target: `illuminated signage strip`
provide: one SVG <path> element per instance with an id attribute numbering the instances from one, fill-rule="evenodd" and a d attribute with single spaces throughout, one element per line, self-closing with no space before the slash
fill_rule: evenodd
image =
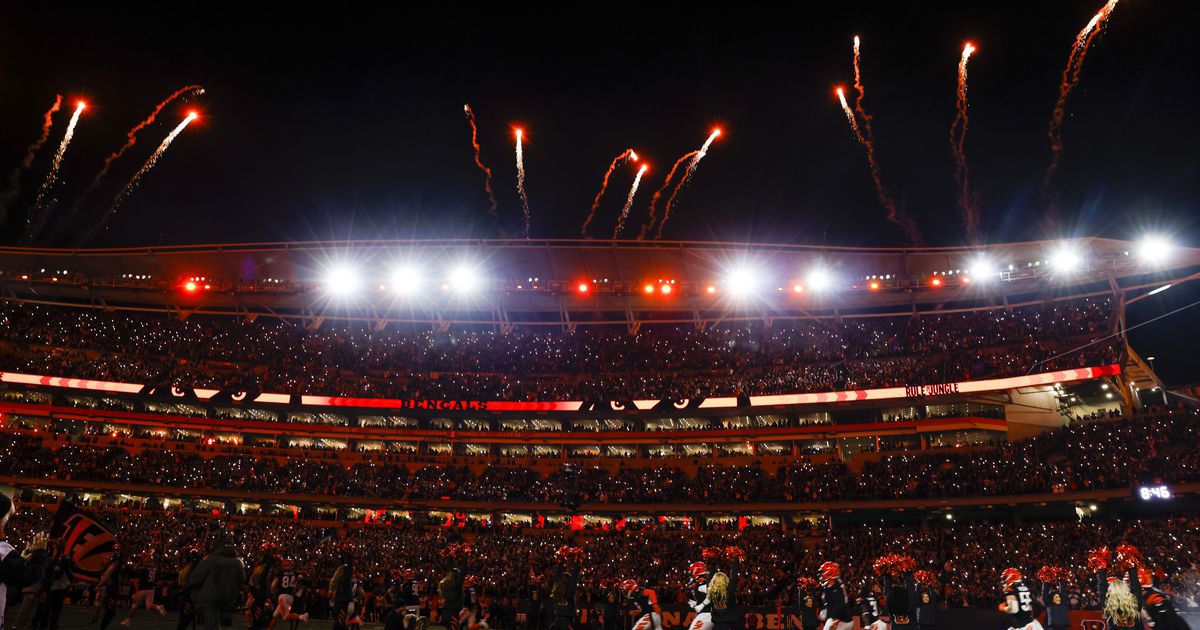
<path id="1" fill-rule="evenodd" d="M 771 407 L 901 399 L 909 401 L 928 397 L 996 391 L 1084 380 L 1120 374 L 1120 365 L 1114 364 L 1005 378 L 848 391 L 757 396 L 749 397 L 750 407 Z M 662 399 L 637 400 L 626 403 L 612 401 L 604 406 L 591 406 L 581 401 L 506 401 L 368 398 L 333 396 L 303 395 L 298 397 L 302 406 L 442 411 L 556 412 L 649 410 L 662 406 Z M 45 386 L 103 392 L 136 394 L 144 392 L 147 386 L 139 384 L 44 376 L 5 372 L 0 374 L 1 382 Z M 705 398 L 695 406 L 701 409 L 725 409 L 740 407 L 736 397 Z M 286 405 L 294 398 L 288 394 L 261 393 L 248 402 Z M 220 390 L 196 388 L 189 392 L 197 399 L 206 401 L 218 395 Z M 680 410 L 692 408 L 691 401 L 669 401 L 668 406 Z M 189 395 L 187 390 L 171 388 L 172 395 L 181 399 Z M 236 402 L 247 402 L 244 394 L 235 394 L 230 398 Z"/>
<path id="2" fill-rule="evenodd" d="M 1120 374 L 1120 365 L 1113 365 L 1073 369 L 1014 377 L 949 383 L 913 385 L 898 387 L 834 392 L 759 396 L 751 396 L 751 406 L 784 406 L 839 402 L 921 398 L 935 396 L 974 393 L 1011 389 L 1083 380 Z"/>

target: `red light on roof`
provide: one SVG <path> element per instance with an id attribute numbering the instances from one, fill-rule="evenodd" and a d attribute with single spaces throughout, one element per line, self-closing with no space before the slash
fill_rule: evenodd
<path id="1" fill-rule="evenodd" d="M 712 285 L 710 285 L 706 288 L 706 292 L 711 295 L 716 293 L 716 287 Z"/>
<path id="2" fill-rule="evenodd" d="M 672 285 L 663 283 L 660 287 L 661 293 L 666 294 L 670 294 L 672 290 Z"/>
<path id="3" fill-rule="evenodd" d="M 970 284 L 972 279 L 968 276 L 964 276 L 961 280 L 962 284 Z"/>
<path id="4" fill-rule="evenodd" d="M 187 281 L 184 285 L 184 289 L 189 292 L 195 292 L 198 288 L 197 282 L 191 281 Z"/>
<path id="5" fill-rule="evenodd" d="M 577 291 L 582 294 L 588 293 L 590 289 L 590 285 L 585 282 L 580 282 L 577 287 Z"/>
<path id="6" fill-rule="evenodd" d="M 654 293 L 654 285 L 649 283 L 645 284 L 643 289 L 645 293 L 650 294 Z"/>
<path id="7" fill-rule="evenodd" d="M 793 292 L 798 294 L 804 292 L 804 288 L 801 284 L 797 283 L 798 284 L 794 284 L 792 288 Z"/>
<path id="8" fill-rule="evenodd" d="M 931 286 L 935 287 L 939 287 L 942 285 L 942 281 L 940 277 L 935 277 L 930 280 L 930 282 Z"/>
<path id="9" fill-rule="evenodd" d="M 872 290 L 878 290 L 881 286 L 879 282 L 877 281 L 871 281 L 868 286 Z"/>

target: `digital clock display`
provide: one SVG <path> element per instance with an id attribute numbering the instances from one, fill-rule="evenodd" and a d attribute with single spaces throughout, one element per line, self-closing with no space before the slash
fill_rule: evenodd
<path id="1" fill-rule="evenodd" d="M 1173 498 L 1173 495 L 1167 485 L 1140 486 L 1137 490 L 1137 494 L 1143 501 L 1166 500 Z"/>

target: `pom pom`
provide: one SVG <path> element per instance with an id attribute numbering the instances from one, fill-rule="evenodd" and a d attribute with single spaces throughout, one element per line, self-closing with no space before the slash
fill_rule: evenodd
<path id="1" fill-rule="evenodd" d="M 913 578 L 916 583 L 931 587 L 937 585 L 937 580 L 936 576 L 932 571 L 923 569 L 913 572 Z"/>
<path id="2" fill-rule="evenodd" d="M 1068 579 L 1069 573 L 1064 567 L 1053 565 L 1045 565 L 1040 568 L 1036 574 L 1037 579 L 1045 583 L 1050 583 Z"/>
<path id="3" fill-rule="evenodd" d="M 1090 550 L 1087 554 L 1086 567 L 1093 573 L 1108 568 L 1111 558 L 1111 551 L 1105 546 Z"/>
<path id="4" fill-rule="evenodd" d="M 724 549 L 726 557 L 732 560 L 740 561 L 744 561 L 746 556 L 745 552 L 737 546 L 729 546 Z"/>
<path id="5" fill-rule="evenodd" d="M 915 570 L 917 565 L 915 560 L 911 556 L 898 554 L 888 554 L 876 559 L 873 564 L 873 568 L 876 573 L 880 575 L 885 575 L 900 576 Z"/>
<path id="6" fill-rule="evenodd" d="M 722 552 L 721 548 L 713 547 L 709 547 L 702 550 L 702 559 L 707 560 L 711 560 L 716 558 L 720 556 Z"/>
<path id="7" fill-rule="evenodd" d="M 1116 547 L 1115 559 L 1113 563 L 1114 568 L 1124 570 L 1144 566 L 1145 562 L 1140 552 L 1134 546 L 1123 543 Z"/>
<path id="8" fill-rule="evenodd" d="M 805 576 L 797 579 L 797 587 L 802 591 L 816 591 L 819 587 L 818 583 L 814 578 Z"/>

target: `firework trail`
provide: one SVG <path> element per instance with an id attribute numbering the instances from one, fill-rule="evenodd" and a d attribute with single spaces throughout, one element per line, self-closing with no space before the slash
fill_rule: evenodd
<path id="1" fill-rule="evenodd" d="M 868 144 L 859 127 L 853 111 L 850 107 L 845 97 L 844 90 L 839 86 L 836 91 L 838 97 L 841 105 L 857 141 L 864 145 Z"/>
<path id="2" fill-rule="evenodd" d="M 692 158 L 683 174 L 673 190 L 665 205 L 662 219 L 658 226 L 655 239 L 661 238 L 664 227 L 670 215 L 676 199 L 685 186 L 690 182 L 700 162 L 706 155 L 711 144 L 721 133 L 721 129 L 714 129 L 701 148 Z"/>
<path id="3" fill-rule="evenodd" d="M 876 157 L 871 124 L 872 118 L 866 111 L 863 105 L 865 92 L 861 81 L 860 60 L 860 38 L 855 36 L 853 42 L 853 54 L 854 84 L 857 95 L 855 102 L 855 111 L 861 120 L 861 125 L 855 124 L 852 115 L 847 112 L 858 140 L 864 147 L 879 201 L 884 206 L 888 220 L 901 227 L 905 232 L 910 242 L 915 245 L 920 244 L 922 239 L 915 222 L 905 214 L 898 204 L 892 199 L 883 186 Z M 838 94 L 844 110 L 848 110 L 842 90 L 838 88 Z"/>
<path id="4" fill-rule="evenodd" d="M 70 119 L 63 137 L 52 161 L 50 169 L 39 191 L 26 222 L 26 232 L 23 239 L 31 239 L 40 231 L 54 202 L 47 202 L 46 198 L 57 181 L 62 162 L 66 151 L 73 137 L 79 119 L 86 106 L 86 102 L 80 101 Z"/>
<path id="5" fill-rule="evenodd" d="M 610 177 L 617 167 L 627 160 L 638 161 L 638 156 L 634 150 L 630 148 L 620 154 L 613 160 L 603 176 L 601 188 L 595 197 L 591 209 L 582 226 L 581 233 L 586 239 L 588 226 L 594 219 L 602 197 L 606 191 Z"/>
<path id="6" fill-rule="evenodd" d="M 662 194 L 670 184 L 674 175 L 679 167 L 685 162 L 693 158 L 700 151 L 691 151 L 680 157 L 673 165 L 669 171 L 661 187 L 653 193 L 649 207 L 649 216 L 647 221 L 642 227 L 639 233 L 638 240 L 643 240 L 647 235 L 649 231 L 656 224 L 656 205 Z"/>
<path id="7" fill-rule="evenodd" d="M 191 112 L 167 135 L 155 151 L 116 196 L 107 212 L 101 218 L 97 225 L 91 229 L 84 240 L 89 240 L 94 233 L 103 227 L 109 218 L 118 211 L 119 207 L 130 194 L 147 172 L 152 169 L 178 135 L 193 121 L 199 116 L 195 112 Z"/>
<path id="8" fill-rule="evenodd" d="M 1048 132 L 1052 155 L 1043 183 L 1043 189 L 1049 190 L 1051 181 L 1058 165 L 1063 148 L 1061 128 L 1065 117 L 1067 101 L 1072 91 L 1079 82 L 1085 56 L 1093 40 L 1102 29 L 1119 0 L 1109 0 L 1106 4 L 1094 15 L 1076 37 L 1063 72 L 1059 94 L 1053 110 Z"/>
<path id="9" fill-rule="evenodd" d="M 523 132 L 521 129 L 516 129 L 516 143 L 515 147 L 516 163 L 518 178 L 517 185 L 519 194 L 523 204 L 524 222 L 524 237 L 528 240 L 530 233 L 530 222 L 531 216 L 529 204 L 525 188 L 525 172 L 523 160 L 523 144 L 522 146 Z"/>
<path id="10" fill-rule="evenodd" d="M 477 139 L 477 127 L 474 114 L 469 104 L 464 104 L 464 111 L 471 130 L 471 142 L 473 151 L 473 155 L 476 166 L 482 171 L 485 177 L 485 188 L 490 204 L 489 214 L 495 219 L 499 218 L 497 210 L 497 202 L 495 198 L 491 183 L 492 175 L 491 169 L 484 165 L 481 159 L 481 148 Z"/>
<path id="11" fill-rule="evenodd" d="M 17 198 L 20 192 L 20 176 L 33 164 L 36 154 L 48 139 L 52 126 L 54 114 L 60 109 L 62 102 L 62 95 L 56 95 L 56 100 L 44 114 L 41 135 L 28 147 L 23 160 L 9 175 L 7 188 L 0 197 L 0 224 L 3 223 L 8 205 Z"/>
<path id="12" fill-rule="evenodd" d="M 204 87 L 197 85 L 189 85 L 175 91 L 159 103 L 153 110 L 148 117 L 139 123 L 127 133 L 126 142 L 117 150 L 105 158 L 102 167 L 85 190 L 80 195 L 71 207 L 69 218 L 77 213 L 86 199 L 99 185 L 108 172 L 112 164 L 136 144 L 138 133 L 142 130 L 155 122 L 157 117 L 166 106 L 176 99 L 186 95 L 200 96 L 205 92 Z"/>
<path id="13" fill-rule="evenodd" d="M 617 239 L 624 226 L 627 217 L 631 209 L 633 201 L 644 173 L 648 170 L 648 166 L 643 164 L 640 168 L 629 191 L 626 202 L 619 217 L 618 222 L 613 234 L 613 240 Z"/>
<path id="14" fill-rule="evenodd" d="M 955 179 L 959 189 L 958 204 L 963 215 L 964 225 L 968 238 L 971 242 L 977 242 L 979 235 L 979 221 L 978 210 L 970 188 L 968 167 L 965 152 L 965 139 L 968 127 L 967 74 L 967 67 L 970 56 L 977 49 L 969 42 L 964 45 L 958 69 L 956 108 L 957 112 L 950 131 L 950 142 L 955 161 Z"/>

